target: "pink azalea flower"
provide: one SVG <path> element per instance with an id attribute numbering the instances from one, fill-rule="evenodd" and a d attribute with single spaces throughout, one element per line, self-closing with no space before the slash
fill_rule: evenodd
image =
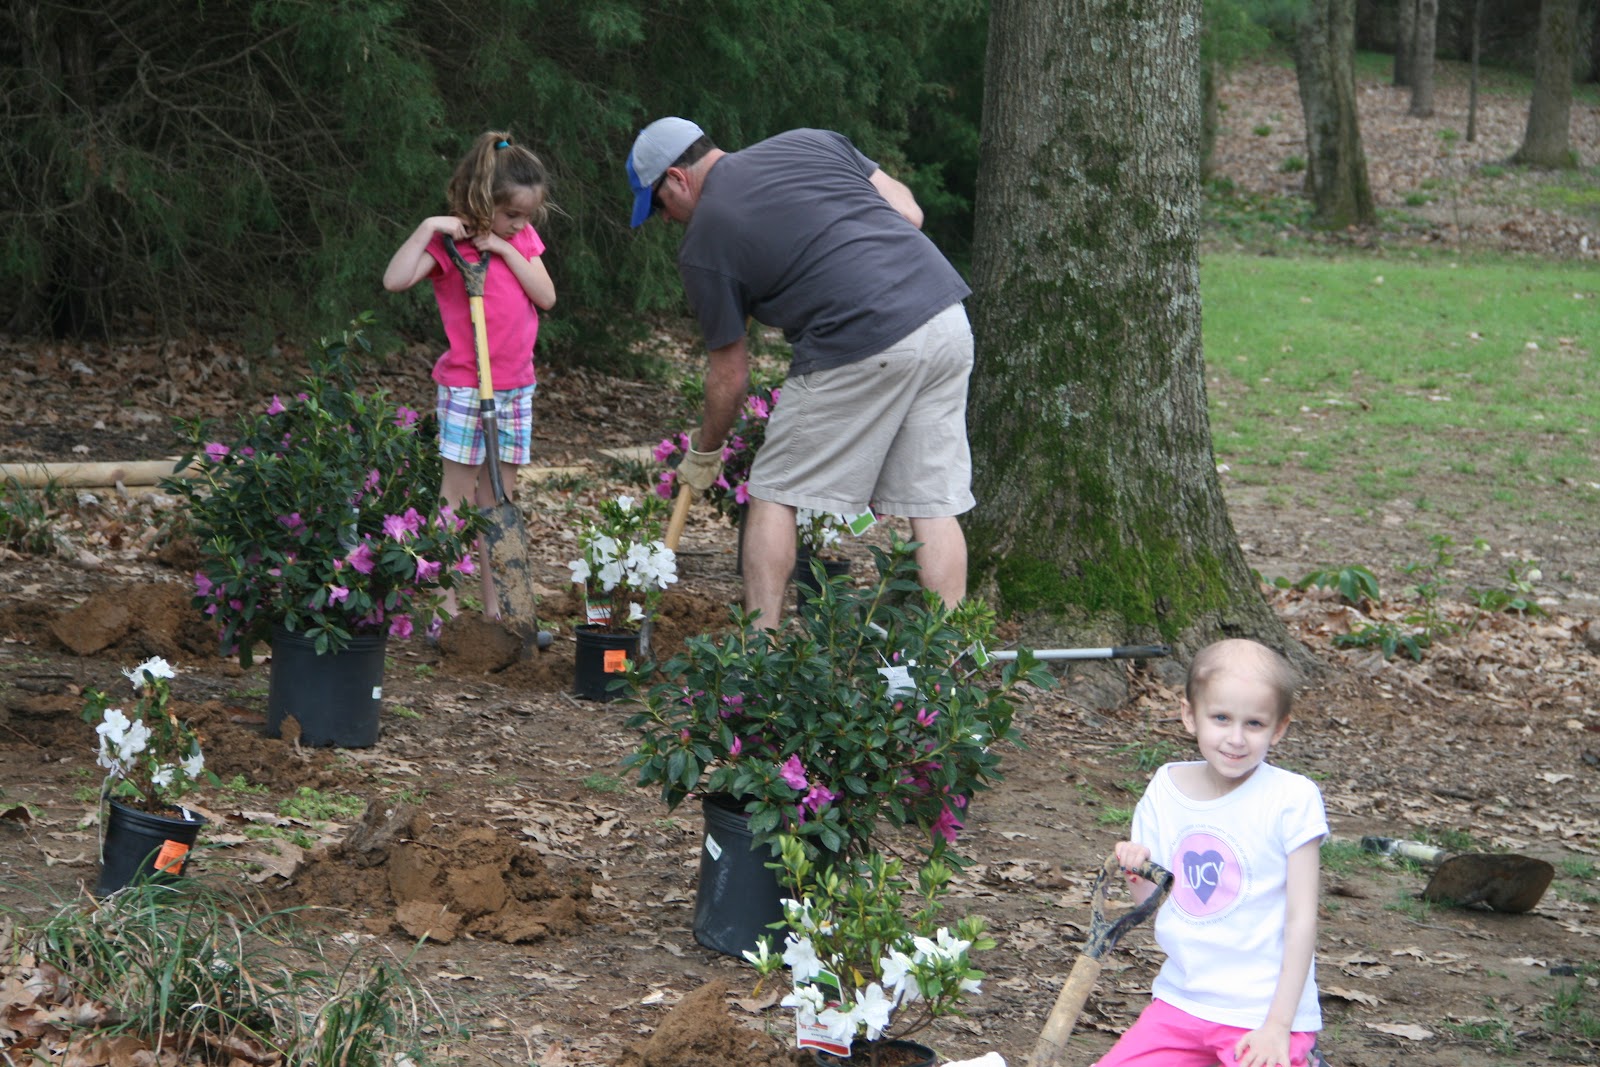
<path id="1" fill-rule="evenodd" d="M 766 402 L 759 396 L 753 395 L 748 398 L 747 404 L 749 411 L 756 417 L 764 420 L 770 417 L 770 410 Z"/>
<path id="2" fill-rule="evenodd" d="M 948 844 L 952 844 L 956 842 L 958 832 L 964 828 L 964 824 L 958 820 L 951 809 L 945 807 L 933 824 L 931 832 L 934 837 L 942 836 Z"/>
<path id="3" fill-rule="evenodd" d="M 278 395 L 274 393 L 266 410 L 266 415 L 273 416 L 279 414 L 287 410 Z"/>
<path id="4" fill-rule="evenodd" d="M 403 541 L 414 532 L 407 525 L 403 517 L 398 515 L 388 515 L 383 519 L 382 528 L 384 535 L 392 540 Z"/>
<path id="5" fill-rule="evenodd" d="M 363 490 L 369 492 L 377 487 L 379 483 L 380 477 L 378 470 L 374 469 L 370 471 L 363 484 Z"/>
<path id="6" fill-rule="evenodd" d="M 925 728 L 931 727 L 937 719 L 940 713 L 938 709 L 934 709 L 922 708 L 917 712 L 916 721 Z"/>
<path id="7" fill-rule="evenodd" d="M 780 769 L 780 776 L 788 785 L 797 790 L 803 790 L 807 788 L 807 780 L 803 765 L 797 753 L 789 757 L 789 759 Z"/>
<path id="8" fill-rule="evenodd" d="M 442 565 L 436 561 L 427 560 L 419 557 L 416 564 L 415 578 L 418 583 L 427 584 L 436 582 Z"/>
<path id="9" fill-rule="evenodd" d="M 741 482 L 738 486 L 734 488 L 734 497 L 737 504 L 744 505 L 748 503 L 749 497 L 749 488 L 747 482 Z"/>
<path id="10" fill-rule="evenodd" d="M 211 442 L 205 445 L 205 452 L 209 460 L 213 462 L 220 462 L 230 451 L 228 447 L 220 442 Z"/>
<path id="11" fill-rule="evenodd" d="M 800 807 L 814 813 L 837 798 L 837 795 L 820 784 L 812 786 L 810 790 L 801 802 Z"/>
<path id="12" fill-rule="evenodd" d="M 413 634 L 413 624 L 409 615 L 398 615 L 391 618 L 389 629 L 389 635 L 403 639 L 408 638 Z"/>
<path id="13" fill-rule="evenodd" d="M 363 542 L 347 555 L 346 560 L 357 572 L 364 575 L 372 573 L 375 566 L 375 560 L 370 545 L 367 541 Z"/>
<path id="14" fill-rule="evenodd" d="M 671 499 L 674 494 L 674 487 L 676 479 L 676 470 L 670 470 L 661 472 L 654 490 L 661 499 Z"/>
<path id="15" fill-rule="evenodd" d="M 300 513 L 295 512 L 290 514 L 278 516 L 278 522 L 292 532 L 297 531 L 303 528 L 305 524 L 301 517 Z"/>
<path id="16" fill-rule="evenodd" d="M 214 586 L 211 580 L 204 574 L 197 571 L 194 575 L 194 580 L 197 596 L 202 597 L 210 596 Z"/>
<path id="17" fill-rule="evenodd" d="M 395 420 L 395 424 L 401 427 L 408 427 L 414 424 L 418 418 L 417 412 L 403 405 L 398 405 Z"/>
<path id="18" fill-rule="evenodd" d="M 742 739 L 736 736 L 733 741 L 729 749 L 729 756 L 736 757 L 741 753 L 743 745 Z"/>
<path id="19" fill-rule="evenodd" d="M 251 458 L 256 454 L 256 450 L 251 447 L 247 446 L 240 449 L 240 455 L 245 458 Z"/>
<path id="20" fill-rule="evenodd" d="M 350 591 L 347 587 L 333 585 L 329 587 L 328 604 L 332 605 L 344 602 L 347 598 Z"/>
<path id="21" fill-rule="evenodd" d="M 652 455 L 656 462 L 663 463 L 671 456 L 677 452 L 676 443 L 670 438 L 664 438 L 653 448 Z"/>

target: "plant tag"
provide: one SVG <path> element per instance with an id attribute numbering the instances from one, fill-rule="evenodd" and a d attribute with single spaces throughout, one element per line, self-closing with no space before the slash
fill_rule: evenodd
<path id="1" fill-rule="evenodd" d="M 596 625 L 608 625 L 612 616 L 608 605 L 599 605 L 586 602 L 586 618 L 589 624 Z"/>
<path id="2" fill-rule="evenodd" d="M 383 692 L 382 685 L 372 687 L 371 695 L 371 699 L 375 701 L 381 700 Z"/>
<path id="3" fill-rule="evenodd" d="M 170 840 L 165 840 L 155 858 L 153 865 L 156 870 L 175 875 L 180 874 L 184 863 L 184 858 L 189 850 L 189 846 L 181 842 Z"/>
<path id="4" fill-rule="evenodd" d="M 718 841 L 708 832 L 705 836 L 705 850 L 711 856 L 714 861 L 720 860 L 723 850 Z"/>
<path id="5" fill-rule="evenodd" d="M 975 664 L 980 667 L 987 666 L 990 661 L 990 657 L 982 643 L 978 642 L 973 645 L 970 651 L 971 656 Z"/>
<path id="6" fill-rule="evenodd" d="M 914 694 L 916 690 L 907 666 L 900 665 L 877 668 L 877 672 L 885 678 L 888 690 L 888 696 L 893 697 L 905 694 Z"/>
<path id="7" fill-rule="evenodd" d="M 603 673 L 620 673 L 627 671 L 627 653 L 625 649 L 612 649 L 603 651 Z"/>
<path id="8" fill-rule="evenodd" d="M 849 1058 L 851 1053 L 851 1042 L 848 1037 L 842 1041 L 833 1036 L 829 1030 L 813 1018 L 808 1021 L 803 1019 L 797 1020 L 797 1047 L 802 1048 L 812 1048 L 821 1050 L 841 1058 Z M 840 986 L 837 976 L 823 969 L 812 980 L 812 984 L 824 989 L 828 1006 L 836 1007 L 841 1003 Z"/>
<path id="9" fill-rule="evenodd" d="M 876 523 L 876 516 L 870 511 L 859 514 L 847 520 L 846 526 L 854 536 L 861 536 Z"/>

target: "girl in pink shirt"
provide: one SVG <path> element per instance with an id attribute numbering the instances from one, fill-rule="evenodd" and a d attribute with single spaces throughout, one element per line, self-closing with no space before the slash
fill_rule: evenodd
<path id="1" fill-rule="evenodd" d="M 481 134 L 458 164 L 446 190 L 449 214 L 425 218 L 394 254 L 384 274 L 384 288 L 395 293 L 430 278 L 449 345 L 433 367 L 443 466 L 442 495 L 458 507 L 495 505 L 484 464 L 485 444 L 479 423 L 478 376 L 473 330 L 464 282 L 445 245 L 447 239 L 459 240 L 461 254 L 471 263 L 490 255 L 483 299 L 499 436 L 497 444 L 506 491 L 514 491 L 518 468 L 531 459 L 532 402 L 536 386 L 534 355 L 540 309 L 549 310 L 556 301 L 555 287 L 541 259 L 545 246 L 534 228 L 548 217 L 547 173 L 541 159 L 499 130 Z M 498 619 L 500 605 L 481 542 L 478 554 L 485 616 Z M 442 609 L 447 616 L 459 610 L 454 590 L 447 590 Z M 441 621 L 436 619 L 429 636 L 436 636 Z"/>

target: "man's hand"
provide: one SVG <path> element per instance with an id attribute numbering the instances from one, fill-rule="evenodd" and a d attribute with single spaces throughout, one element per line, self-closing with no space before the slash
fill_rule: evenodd
<path id="1" fill-rule="evenodd" d="M 682 482 L 697 493 L 704 494 L 716 481 L 723 471 L 723 448 L 719 446 L 713 451 L 697 451 L 697 442 L 691 441 L 690 449 L 677 466 L 678 475 Z"/>

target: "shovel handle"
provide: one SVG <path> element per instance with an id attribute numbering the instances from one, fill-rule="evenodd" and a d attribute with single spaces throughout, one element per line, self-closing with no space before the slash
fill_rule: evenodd
<path id="1" fill-rule="evenodd" d="M 687 518 L 695 490 L 686 484 L 680 484 L 673 511 L 669 521 L 664 540 L 667 549 L 676 552 Z"/>
<path id="2" fill-rule="evenodd" d="M 488 266 L 488 254 L 481 254 L 478 263 L 470 263 L 462 256 L 453 237 L 444 236 L 444 245 L 464 279 L 469 302 L 469 310 L 474 332 L 474 343 L 478 374 L 479 416 L 491 489 L 496 502 L 512 502 L 505 489 L 499 463 L 499 439 L 484 308 L 484 282 Z"/>
<path id="3" fill-rule="evenodd" d="M 1121 935 L 1154 913 L 1165 899 L 1173 883 L 1173 874 L 1156 864 L 1147 862 L 1134 873 L 1154 884 L 1155 889 L 1144 901 L 1115 914 L 1108 911 L 1107 893 L 1112 883 L 1122 877 L 1122 868 L 1114 855 L 1106 858 L 1096 877 L 1091 894 L 1091 926 L 1086 936 L 1084 951 L 1075 963 L 1055 1002 L 1028 1061 L 1028 1067 L 1056 1067 L 1060 1062 L 1070 1035 L 1102 969 L 1102 957 L 1114 948 Z"/>

